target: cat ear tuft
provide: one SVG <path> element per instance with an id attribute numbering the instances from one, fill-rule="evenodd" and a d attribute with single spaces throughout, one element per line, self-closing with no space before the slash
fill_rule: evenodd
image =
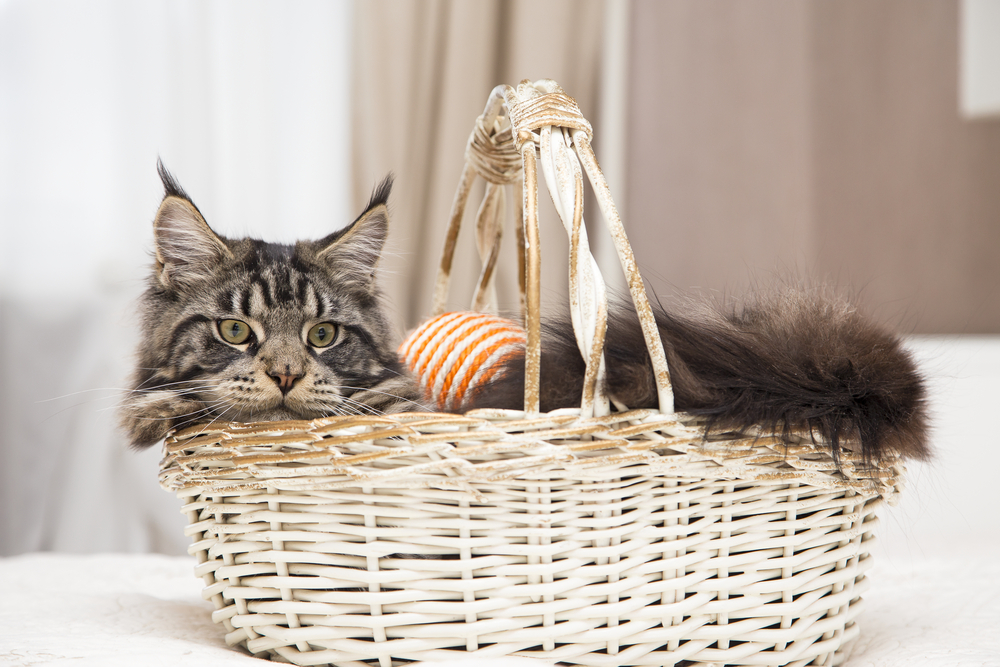
<path id="1" fill-rule="evenodd" d="M 179 197 L 190 202 L 192 200 L 169 171 L 168 171 L 160 158 L 157 158 L 157 172 L 164 189 L 164 197 L 173 196 Z"/>
<path id="2" fill-rule="evenodd" d="M 366 207 L 366 211 L 371 209 L 379 204 L 387 205 L 388 201 L 394 182 L 394 175 L 390 172 L 373 190 L 368 203 Z"/>
<path id="3" fill-rule="evenodd" d="M 176 288 L 194 283 L 211 276 L 221 261 L 233 257 L 224 240 L 213 232 L 195 205 L 158 160 L 158 170 L 165 189 L 165 195 L 154 219 L 154 229 L 156 268 L 157 275 L 163 287 Z"/>
<path id="4" fill-rule="evenodd" d="M 366 210 L 348 227 L 316 242 L 316 256 L 327 265 L 338 281 L 347 284 L 355 284 L 371 290 L 374 285 L 374 276 L 388 233 L 388 211 L 387 202 L 392 185 L 391 174 L 374 190 Z"/>

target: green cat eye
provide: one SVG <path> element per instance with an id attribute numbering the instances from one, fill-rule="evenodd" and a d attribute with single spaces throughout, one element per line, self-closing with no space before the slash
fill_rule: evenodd
<path id="1" fill-rule="evenodd" d="M 316 347 L 326 347 L 332 344 L 336 340 L 338 330 L 336 325 L 330 322 L 325 322 L 314 325 L 309 331 L 307 335 L 307 339 L 310 344 Z"/>
<path id="2" fill-rule="evenodd" d="M 233 319 L 220 320 L 218 324 L 219 333 L 226 342 L 235 345 L 239 345 L 245 343 L 250 337 L 252 332 L 248 324 L 242 321 Z"/>

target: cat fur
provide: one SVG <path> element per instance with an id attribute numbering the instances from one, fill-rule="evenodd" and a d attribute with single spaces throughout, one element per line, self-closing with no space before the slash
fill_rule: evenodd
<path id="1" fill-rule="evenodd" d="M 667 358 L 676 410 L 706 417 L 710 430 L 748 431 L 757 425 L 784 433 L 805 429 L 817 433 L 837 457 L 843 446 L 859 447 L 864 460 L 877 461 L 892 453 L 919 460 L 928 458 L 925 383 L 911 356 L 897 336 L 869 321 L 849 302 L 819 290 L 785 288 L 770 294 L 757 294 L 728 309 L 693 302 L 672 312 L 657 304 L 653 310 Z M 639 321 L 631 304 L 611 308 L 605 345 L 607 375 L 603 391 L 612 399 L 631 408 L 657 408 L 657 392 L 652 369 Z M 580 405 L 585 364 L 578 349 L 568 316 L 543 321 L 540 378 L 540 407 L 543 412 Z M 512 359 L 488 387 L 475 393 L 464 408 L 523 407 L 524 358 Z"/>

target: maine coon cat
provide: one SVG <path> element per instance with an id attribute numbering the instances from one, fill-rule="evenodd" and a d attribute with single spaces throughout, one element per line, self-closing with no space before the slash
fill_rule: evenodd
<path id="1" fill-rule="evenodd" d="M 193 202 L 162 165 L 157 166 L 166 193 L 154 220 L 155 263 L 141 302 L 142 330 L 137 367 L 120 416 L 133 447 L 149 447 L 172 429 L 197 422 L 305 419 L 332 415 L 427 410 L 417 384 L 398 360 L 395 339 L 378 296 L 377 265 L 388 230 L 387 202 L 392 182 L 388 177 L 375 190 L 364 212 L 349 226 L 322 239 L 283 245 L 252 239 L 227 239 L 213 232 Z M 760 423 L 778 429 L 811 429 L 828 441 L 836 457 L 844 441 L 858 442 L 866 459 L 876 460 L 889 451 L 923 459 L 927 454 L 923 379 L 897 337 L 871 324 L 848 303 L 813 292 L 785 290 L 724 312 L 701 306 L 680 314 L 657 307 L 656 317 L 669 363 L 677 410 L 706 416 L 711 428 L 742 430 Z M 607 394 L 630 408 L 656 407 L 656 392 L 651 368 L 635 312 L 620 305 L 611 312 L 606 340 Z M 579 405 L 584 369 L 568 318 L 554 318 L 543 325 L 540 408 L 544 411 Z M 485 407 L 520 409 L 523 405 L 523 358 L 512 357 L 486 389 L 472 394 L 461 410 Z"/>
<path id="2" fill-rule="evenodd" d="M 134 448 L 158 443 L 171 429 L 198 422 L 303 419 L 340 414 L 396 412 L 422 408 L 416 386 L 398 361 L 391 327 L 380 303 L 375 272 L 388 229 L 387 203 L 392 183 L 389 177 L 376 188 L 366 209 L 351 225 L 322 239 L 285 245 L 250 239 L 228 239 L 213 232 L 189 196 L 160 163 L 158 169 L 166 193 L 154 219 L 155 263 L 140 303 L 141 331 L 136 370 L 119 416 Z"/>

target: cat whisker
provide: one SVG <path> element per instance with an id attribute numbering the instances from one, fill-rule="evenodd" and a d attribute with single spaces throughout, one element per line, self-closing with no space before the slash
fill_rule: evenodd
<path id="1" fill-rule="evenodd" d="M 218 382 L 211 384 L 204 384 L 208 381 L 204 378 L 200 378 L 195 380 L 185 380 L 166 383 L 148 387 L 141 385 L 128 391 L 133 392 L 142 392 L 168 390 L 176 387 L 179 385 L 184 385 L 198 383 L 206 387 L 213 386 L 217 386 Z"/>
<path id="2" fill-rule="evenodd" d="M 379 416 L 384 413 L 373 407 L 347 397 L 342 396 L 338 405 L 345 409 L 351 409 L 355 411 L 354 413 L 359 415 L 366 414 Z"/>
<path id="3" fill-rule="evenodd" d="M 191 423 L 197 420 L 197 416 L 204 416 L 211 413 L 220 406 L 220 402 L 202 408 L 185 413 L 164 417 L 140 417 L 141 420 L 154 422 L 157 421 L 170 421 L 186 417 L 195 417 L 177 425 Z"/>
<path id="4" fill-rule="evenodd" d="M 369 415 L 380 416 L 379 412 L 367 406 L 368 412 L 363 411 L 357 407 L 346 403 L 328 409 L 328 416 L 365 416 Z"/>
<path id="5" fill-rule="evenodd" d="M 210 415 L 221 406 L 226 405 L 227 401 L 223 399 L 212 404 L 200 410 L 178 416 L 181 417 L 199 415 L 198 417 L 194 417 L 183 422 L 177 423 L 176 428 L 189 424 L 197 423 L 201 417 L 206 417 Z M 230 403 L 222 412 L 217 414 L 207 425 L 214 423 L 223 416 L 227 412 L 237 405 L 234 403 Z"/>
<path id="6" fill-rule="evenodd" d="M 159 388 L 145 389 L 129 389 L 118 387 L 95 387 L 81 390 L 45 399 L 35 401 L 36 404 L 45 404 L 96 392 L 108 392 L 108 396 L 101 396 L 92 400 L 103 400 L 115 398 L 120 400 L 114 407 L 119 407 L 124 399 L 120 398 L 123 392 L 127 395 L 139 392 L 147 392 L 160 390 Z M 212 388 L 209 384 L 201 387 L 188 389 L 185 391 L 194 391 Z M 183 382 L 197 382 L 192 380 Z M 204 382 L 204 380 L 198 380 L 198 382 Z M 178 383 L 169 383 L 172 384 L 180 384 Z"/>
<path id="7" fill-rule="evenodd" d="M 169 387 L 181 384 L 205 382 L 207 378 L 199 378 L 161 383 L 151 387 L 147 386 L 155 380 L 157 376 L 152 376 L 135 387 L 134 390 L 154 389 Z"/>
<path id="8" fill-rule="evenodd" d="M 401 402 L 409 403 L 418 407 L 423 410 L 432 412 L 436 410 L 424 404 L 393 393 L 382 391 L 376 389 L 363 387 L 357 387 L 346 385 L 337 385 L 336 388 L 341 389 L 350 389 L 356 391 L 361 391 L 370 392 L 391 398 L 396 399 Z"/>
<path id="9" fill-rule="evenodd" d="M 233 404 L 227 408 L 220 413 L 205 426 L 207 427 L 213 424 L 224 416 L 227 412 L 237 406 Z"/>
<path id="10" fill-rule="evenodd" d="M 49 403 L 70 398 L 91 392 L 100 391 L 112 391 L 116 394 L 91 399 L 86 401 L 80 401 L 66 406 L 50 414 L 49 417 L 62 414 L 70 410 L 92 402 L 118 399 L 112 404 L 104 407 L 93 409 L 96 414 L 113 410 L 119 410 L 128 404 L 129 398 L 138 390 L 128 390 L 112 388 L 95 388 L 80 391 L 53 398 L 36 401 L 37 404 Z M 206 386 L 182 391 L 172 390 L 176 396 L 184 396 L 200 390 L 214 388 L 207 384 Z M 150 393 L 157 390 L 150 389 L 140 391 Z M 126 392 L 123 397 L 122 392 Z"/>
<path id="11" fill-rule="evenodd" d="M 348 396 L 340 396 L 337 406 L 341 407 L 345 410 L 349 408 L 355 411 L 355 414 L 362 415 L 381 416 L 386 413 L 371 405 L 355 400 Z M 394 396 L 383 392 L 376 392 L 389 396 Z"/>
<path id="12" fill-rule="evenodd" d="M 103 387 L 99 388 L 94 388 L 86 389 L 45 399 L 41 399 L 34 402 L 40 404 L 52 402 L 74 397 L 84 394 L 95 392 L 112 392 L 116 395 L 122 392 L 128 392 L 132 390 L 124 388 Z M 113 398 L 110 395 L 104 398 Z"/>
<path id="13" fill-rule="evenodd" d="M 219 389 L 216 385 L 207 384 L 199 386 L 183 389 L 168 389 L 164 390 L 158 389 L 138 389 L 129 391 L 126 395 L 122 397 L 113 405 L 99 410 L 100 411 L 105 411 L 113 409 L 119 409 L 127 405 L 137 395 L 141 395 L 148 396 L 160 392 L 176 397 L 196 397 L 197 393 L 202 391 Z"/>

